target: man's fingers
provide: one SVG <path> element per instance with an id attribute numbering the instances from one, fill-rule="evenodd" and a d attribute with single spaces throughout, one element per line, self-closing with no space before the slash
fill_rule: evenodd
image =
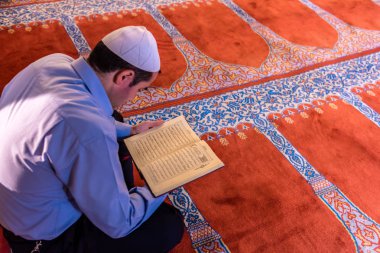
<path id="1" fill-rule="evenodd" d="M 151 128 L 159 126 L 163 124 L 165 122 L 162 120 L 156 120 L 158 121 L 153 121 L 147 122 L 148 128 L 148 129 L 152 129 Z"/>
<path id="2" fill-rule="evenodd" d="M 135 125 L 136 130 L 135 134 L 137 134 L 145 131 L 154 127 L 156 127 L 162 125 L 164 122 L 164 120 L 160 120 L 162 119 L 155 121 L 147 121 L 140 124 L 136 126 Z"/>

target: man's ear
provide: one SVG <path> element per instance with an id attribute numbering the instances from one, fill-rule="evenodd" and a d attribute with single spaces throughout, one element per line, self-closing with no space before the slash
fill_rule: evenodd
<path id="1" fill-rule="evenodd" d="M 127 70 L 121 70 L 116 73 L 114 77 L 114 83 L 118 86 L 125 87 L 130 85 L 133 81 L 135 76 L 135 72 L 133 70 L 129 70 L 129 69 Z"/>

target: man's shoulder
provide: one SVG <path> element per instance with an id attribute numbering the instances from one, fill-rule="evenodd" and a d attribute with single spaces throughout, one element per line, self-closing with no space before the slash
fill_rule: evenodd
<path id="1" fill-rule="evenodd" d="M 28 66 L 33 68 L 31 69 L 35 72 L 41 71 L 48 68 L 52 75 L 56 74 L 50 70 L 55 69 L 69 69 L 71 68 L 71 64 L 74 60 L 75 59 L 67 55 L 60 53 L 56 53 L 48 55 L 47 55 L 37 60 Z"/>
<path id="2" fill-rule="evenodd" d="M 60 53 L 54 53 L 56 54 L 51 54 L 43 57 L 39 59 L 32 63 L 20 73 L 28 74 L 33 73 L 34 76 L 41 78 L 46 77 L 47 80 L 44 80 L 44 82 L 48 81 L 49 82 L 57 81 L 57 79 L 53 79 L 53 81 L 50 79 L 53 77 L 55 78 L 61 76 L 73 76 L 74 72 L 70 64 L 75 60 L 73 58 L 67 55 Z"/>
<path id="3" fill-rule="evenodd" d="M 51 62 L 62 62 L 71 63 L 75 59 L 70 56 L 66 55 L 62 53 L 55 53 L 53 54 L 47 55 L 43 57 L 36 61 L 36 63 L 40 63 Z"/>

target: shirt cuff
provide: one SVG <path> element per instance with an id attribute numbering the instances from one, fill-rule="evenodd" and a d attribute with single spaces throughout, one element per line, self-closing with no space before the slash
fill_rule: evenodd
<path id="1" fill-rule="evenodd" d="M 132 127 L 131 126 L 126 124 L 122 122 L 116 121 L 115 119 L 114 123 L 115 121 L 116 132 L 117 138 L 123 138 L 127 137 L 131 135 L 131 131 Z"/>

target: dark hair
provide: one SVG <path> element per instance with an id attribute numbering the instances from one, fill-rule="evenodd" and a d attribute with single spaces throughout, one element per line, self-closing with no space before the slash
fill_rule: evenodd
<path id="1" fill-rule="evenodd" d="M 125 69 L 131 70 L 135 72 L 135 76 L 133 81 L 129 86 L 133 86 L 142 81 L 148 81 L 152 78 L 153 73 L 138 68 L 127 62 L 114 53 L 109 49 L 105 45 L 101 40 L 95 47 L 91 52 L 87 60 L 90 65 L 97 71 L 101 72 L 106 73 L 118 70 L 127 70 Z"/>

